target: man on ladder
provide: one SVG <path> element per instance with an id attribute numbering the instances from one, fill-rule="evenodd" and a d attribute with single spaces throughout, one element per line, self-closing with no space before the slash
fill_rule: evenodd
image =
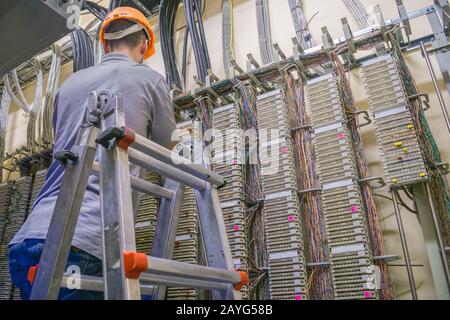
<path id="1" fill-rule="evenodd" d="M 58 92 L 55 99 L 54 127 L 55 133 L 54 154 L 59 151 L 71 149 L 75 142 L 77 134 L 86 113 L 86 99 L 92 91 L 108 90 L 122 96 L 127 127 L 132 128 L 135 132 L 169 148 L 172 131 L 176 128 L 167 85 L 164 77 L 143 63 L 144 59 L 150 58 L 155 52 L 155 37 L 149 22 L 141 12 L 131 7 L 119 7 L 108 14 L 101 27 L 100 38 L 106 54 L 99 65 L 76 73 L 67 79 Z M 56 200 L 59 194 L 65 167 L 58 161 L 54 161 L 48 170 L 46 182 L 36 201 L 27 220 L 9 244 L 9 264 L 12 281 L 20 289 L 22 299 L 30 299 L 31 285 L 27 278 L 29 268 L 38 264 L 44 245 Z M 99 186 L 99 178 L 91 174 L 83 200 L 67 264 L 79 268 L 83 275 L 102 276 L 102 240 Z M 61 289 L 59 299 L 102 299 L 102 292 Z M 131 174 L 138 177 L 140 169 L 136 166 L 131 166 Z"/>

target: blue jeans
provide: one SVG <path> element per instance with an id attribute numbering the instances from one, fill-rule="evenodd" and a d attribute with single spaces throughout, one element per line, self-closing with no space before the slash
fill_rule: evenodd
<path id="1" fill-rule="evenodd" d="M 20 243 L 14 245 L 9 248 L 9 266 L 12 282 L 20 291 L 22 300 L 28 300 L 30 296 L 32 286 L 27 278 L 29 268 L 38 264 L 44 247 L 44 240 L 38 239 L 28 239 Z M 81 272 L 81 274 L 102 277 L 102 265 L 101 260 L 79 249 L 72 247 L 69 254 L 67 266 L 77 266 Z M 103 299 L 103 293 L 101 292 L 61 288 L 58 299 L 63 300 L 98 300 Z"/>

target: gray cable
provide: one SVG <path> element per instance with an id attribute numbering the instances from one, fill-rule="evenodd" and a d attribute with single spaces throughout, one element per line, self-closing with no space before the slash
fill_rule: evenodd
<path id="1" fill-rule="evenodd" d="M 360 1 L 361 0 L 344 0 L 344 2 L 351 12 L 352 14 L 356 19 L 358 23 L 361 28 L 367 28 L 370 26 L 368 20 L 366 8 L 364 6 Z"/>
<path id="2" fill-rule="evenodd" d="M 260 49 L 262 61 L 264 65 L 271 63 L 275 60 L 270 32 L 270 26 L 268 6 L 268 0 L 256 0 L 256 11 L 258 31 Z"/>
<path id="3" fill-rule="evenodd" d="M 232 38 L 233 36 L 232 32 L 233 28 L 232 23 L 232 7 L 231 0 L 222 0 L 222 28 L 223 58 L 223 62 L 226 75 L 227 78 L 230 79 L 234 77 L 234 70 L 231 62 L 233 58 L 233 49 Z"/>
<path id="4" fill-rule="evenodd" d="M 308 28 L 308 24 L 302 8 L 303 2 L 302 0 L 288 0 L 294 25 L 294 26 L 299 43 L 302 48 L 305 49 L 311 48 L 314 45 L 311 34 Z"/>

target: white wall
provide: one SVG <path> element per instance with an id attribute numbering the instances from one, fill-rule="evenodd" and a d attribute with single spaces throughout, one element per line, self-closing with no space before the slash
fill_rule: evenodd
<path id="1" fill-rule="evenodd" d="M 427 68 L 419 52 L 414 51 L 407 54 L 407 61 L 421 91 L 430 95 L 432 108 L 426 114 L 439 145 L 445 162 L 450 162 L 450 149 L 449 138 Z M 234 0 L 234 28 L 235 54 L 239 65 L 245 66 L 246 54 L 251 52 L 260 61 L 256 24 L 255 4 L 253 0 Z M 341 0 L 303 0 L 305 13 L 308 18 L 318 13 L 310 22 L 310 28 L 317 45 L 320 41 L 321 26 L 327 26 L 333 38 L 342 36 L 340 18 L 347 16 L 353 31 L 360 29 Z M 420 226 L 414 215 L 402 210 L 412 262 L 417 265 L 424 265 L 414 268 L 419 299 L 435 299 L 435 294 Z M 213 72 L 223 79 L 225 73 L 222 65 L 221 0 L 207 0 L 204 21 L 212 65 Z M 270 15 L 273 41 L 278 43 L 287 55 L 291 55 L 291 39 L 295 34 L 287 0 L 270 0 Z M 384 234 L 387 254 L 396 254 L 402 257 L 402 252 L 392 207 L 388 201 L 377 199 L 377 206 Z M 7 150 L 11 150 L 26 143 L 26 119 L 22 111 L 13 105 L 9 121 L 10 125 L 7 137 Z M 372 176 L 383 175 L 378 151 L 376 145 L 373 126 L 363 128 L 362 132 Z M 390 267 L 395 285 L 395 292 L 398 299 L 410 299 L 408 280 L 404 267 Z M 367 109 L 367 101 L 360 81 L 360 69 L 351 72 L 351 86 L 359 109 Z M 390 19 L 398 16 L 394 0 L 361 0 L 366 7 L 380 4 L 385 19 Z M 412 22 L 413 37 L 419 37 L 431 33 L 426 17 L 422 17 Z M 433 4 L 433 0 L 403 0 L 407 10 L 411 11 Z M 146 62 L 160 72 L 164 71 L 158 38 L 157 55 Z M 435 58 L 431 57 L 438 75 L 443 95 L 450 106 L 449 96 L 446 91 Z M 184 20 L 181 14 L 177 21 L 181 31 L 178 35 L 177 49 L 181 51 Z M 195 62 L 191 53 L 188 65 L 190 84 L 192 86 L 192 76 L 195 72 Z M 63 68 L 62 81 L 70 74 L 72 66 L 68 64 Z M 28 98 L 33 95 L 34 88 L 31 84 L 25 91 Z M 379 193 L 387 195 L 386 189 Z M 158 19 L 154 19 L 151 23 L 156 24 Z M 403 264 L 403 260 L 395 263 Z"/>

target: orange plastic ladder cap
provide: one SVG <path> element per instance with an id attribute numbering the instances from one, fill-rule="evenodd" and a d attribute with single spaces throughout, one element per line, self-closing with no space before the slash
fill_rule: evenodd
<path id="1" fill-rule="evenodd" d="M 135 142 L 135 133 L 132 129 L 126 128 L 125 129 L 124 136 L 118 140 L 117 146 L 122 149 L 124 150 L 128 150 L 128 147 Z"/>
<path id="2" fill-rule="evenodd" d="M 125 251 L 124 255 L 125 277 L 132 279 L 137 279 L 139 278 L 141 273 L 146 271 L 148 268 L 148 260 L 147 255 L 143 253 L 133 252 L 129 252 Z"/>
<path id="3" fill-rule="evenodd" d="M 34 284 L 33 283 L 35 279 L 38 267 L 38 263 L 37 265 L 30 267 L 27 274 L 27 279 L 30 284 Z"/>
<path id="4" fill-rule="evenodd" d="M 248 284 L 249 282 L 249 277 L 247 272 L 241 271 L 237 271 L 240 273 L 241 281 L 238 283 L 234 285 L 234 289 L 240 291 L 243 286 Z"/>

